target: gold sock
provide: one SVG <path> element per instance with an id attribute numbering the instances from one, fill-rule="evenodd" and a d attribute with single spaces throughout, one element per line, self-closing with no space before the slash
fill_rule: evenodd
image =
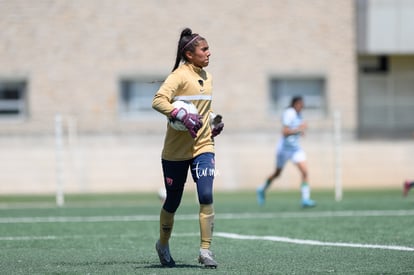
<path id="1" fill-rule="evenodd" d="M 206 205 L 200 204 L 199 220 L 200 226 L 201 243 L 200 246 L 203 249 L 209 249 L 211 244 L 214 226 L 214 215 L 215 215 L 213 206 L 212 204 L 208 205 Z"/>
<path id="2" fill-rule="evenodd" d="M 168 212 L 162 208 L 161 210 L 160 217 L 160 244 L 165 246 L 166 245 L 167 245 L 171 235 L 173 227 L 174 221 L 174 213 L 172 213 Z"/>

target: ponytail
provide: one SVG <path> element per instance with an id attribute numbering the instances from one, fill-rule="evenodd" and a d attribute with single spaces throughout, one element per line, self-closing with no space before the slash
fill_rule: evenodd
<path id="1" fill-rule="evenodd" d="M 176 58 L 173 70 L 177 69 L 180 64 L 181 61 L 187 61 L 185 54 L 186 51 L 194 52 L 195 48 L 198 44 L 199 39 L 200 40 L 204 40 L 204 38 L 195 33 L 192 33 L 192 30 L 189 28 L 185 28 L 181 33 L 180 38 L 178 42 Z"/>

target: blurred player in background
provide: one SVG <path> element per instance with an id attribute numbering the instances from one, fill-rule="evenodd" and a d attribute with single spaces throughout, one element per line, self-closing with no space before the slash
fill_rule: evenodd
<path id="1" fill-rule="evenodd" d="M 202 68 L 209 65 L 210 50 L 206 39 L 187 28 L 181 32 L 178 44 L 176 60 L 173 70 L 156 93 L 153 100 L 152 107 L 159 112 L 165 115 L 169 119 L 177 119 L 184 124 L 188 131 L 177 131 L 168 124 L 162 152 L 162 164 L 165 186 L 167 195 L 160 214 L 160 234 L 159 239 L 156 243 L 156 248 L 161 264 L 168 267 L 175 267 L 175 262 L 170 254 L 169 241 L 174 223 L 174 215 L 181 202 L 188 171 L 190 169 L 197 188 L 199 204 L 199 213 L 200 235 L 201 240 L 198 261 L 206 267 L 211 268 L 216 268 L 217 264 L 210 249 L 212 239 L 214 222 L 213 193 L 213 185 L 215 164 L 214 143 L 214 137 L 221 133 L 224 126 L 222 122 L 215 124 L 210 124 L 210 119 L 214 114 L 211 109 L 212 91 L 212 76 Z M 197 108 L 200 115 L 189 113 L 183 108 L 174 108 L 171 103 L 177 100 L 184 100 L 192 102 Z"/>
<path id="2" fill-rule="evenodd" d="M 274 180 L 279 177 L 287 161 L 291 160 L 298 168 L 301 174 L 302 179 L 301 184 L 301 203 L 302 207 L 311 207 L 315 206 L 315 202 L 310 199 L 310 188 L 308 184 L 308 174 L 306 162 L 306 155 L 299 143 L 300 136 L 304 135 L 307 126 L 302 117 L 301 112 L 304 106 L 303 97 L 297 96 L 292 98 L 290 107 L 285 110 L 282 115 L 282 137 L 278 144 L 276 156 L 276 170 L 268 177 L 263 185 L 257 188 L 256 192 L 257 194 L 257 201 L 259 205 L 263 205 L 265 202 L 265 193 Z"/>
<path id="3" fill-rule="evenodd" d="M 410 189 L 414 187 L 414 181 L 412 181 L 406 180 L 403 185 L 403 196 L 405 197 L 407 196 L 409 191 L 410 191 Z"/>

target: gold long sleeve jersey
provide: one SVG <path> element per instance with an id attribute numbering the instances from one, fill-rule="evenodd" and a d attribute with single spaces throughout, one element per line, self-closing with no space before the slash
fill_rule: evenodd
<path id="1" fill-rule="evenodd" d="M 162 152 L 162 159 L 173 161 L 188 160 L 202 153 L 209 152 L 214 153 L 214 142 L 211 136 L 210 118 L 212 95 L 212 80 L 211 75 L 202 69 L 187 63 L 181 65 L 169 75 L 155 95 L 152 103 L 152 107 L 159 112 L 165 115 L 169 118 L 171 113 L 174 108 L 171 103 L 178 100 L 184 100 L 192 102 L 197 108 L 199 113 L 202 117 L 203 125 L 197 134 L 197 136 L 194 140 L 187 131 L 178 131 L 174 129 L 167 123 L 167 129 Z"/>

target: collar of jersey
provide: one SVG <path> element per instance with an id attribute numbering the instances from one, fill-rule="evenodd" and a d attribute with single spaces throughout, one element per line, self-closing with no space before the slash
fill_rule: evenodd
<path id="1" fill-rule="evenodd" d="M 203 69 L 194 65 L 190 63 L 185 63 L 189 68 L 198 74 L 200 74 L 203 70 Z"/>

